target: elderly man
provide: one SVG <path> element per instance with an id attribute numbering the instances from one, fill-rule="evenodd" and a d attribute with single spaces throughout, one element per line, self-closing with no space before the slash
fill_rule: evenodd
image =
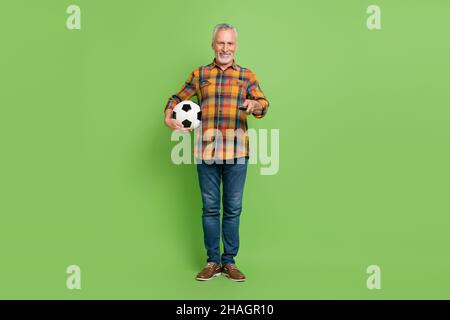
<path id="1" fill-rule="evenodd" d="M 234 57 L 237 47 L 237 29 L 229 24 L 220 24 L 214 27 L 212 43 L 215 59 L 209 65 L 198 67 L 190 75 L 186 82 L 176 94 L 170 97 L 165 108 L 165 123 L 170 129 L 188 131 L 182 124 L 172 118 L 172 110 L 180 102 L 196 95 L 202 110 L 202 124 L 197 132 L 194 152 L 203 204 L 202 224 L 207 255 L 207 264 L 196 276 L 196 280 L 209 280 L 221 274 L 235 281 L 245 281 L 245 275 L 236 267 L 234 259 L 239 250 L 239 224 L 242 207 L 242 199 L 249 155 L 249 145 L 247 131 L 247 116 L 251 114 L 257 118 L 263 118 L 269 108 L 269 103 L 261 90 L 255 74 L 251 71 L 236 64 Z M 222 228 L 223 254 L 220 255 L 220 229 L 221 181 L 223 185 L 223 209 Z"/>

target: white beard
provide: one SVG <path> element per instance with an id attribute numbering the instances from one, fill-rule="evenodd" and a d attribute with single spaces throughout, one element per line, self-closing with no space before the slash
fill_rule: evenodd
<path id="1" fill-rule="evenodd" d="M 216 57 L 219 63 L 223 64 L 227 64 L 231 62 L 232 60 L 233 62 L 233 54 L 230 54 L 227 58 L 226 56 L 222 56 L 219 54 L 217 54 L 217 57 Z"/>

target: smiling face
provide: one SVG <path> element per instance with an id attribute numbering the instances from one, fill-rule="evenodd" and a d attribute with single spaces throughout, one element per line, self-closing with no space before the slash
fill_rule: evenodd
<path id="1" fill-rule="evenodd" d="M 217 31 L 214 41 L 213 40 L 212 47 L 215 53 L 215 58 L 218 65 L 222 67 L 226 67 L 232 64 L 234 58 L 234 54 L 237 48 L 237 44 L 236 33 L 231 29 L 221 29 Z"/>

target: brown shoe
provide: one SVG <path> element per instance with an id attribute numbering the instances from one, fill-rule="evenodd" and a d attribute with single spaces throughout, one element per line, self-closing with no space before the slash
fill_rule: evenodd
<path id="1" fill-rule="evenodd" d="M 209 280 L 217 276 L 221 276 L 221 268 L 217 263 L 209 262 L 208 262 L 206 266 L 197 274 L 196 279 L 196 280 L 203 281 Z"/>
<path id="2" fill-rule="evenodd" d="M 246 280 L 246 278 L 244 274 L 237 268 L 235 264 L 233 264 L 229 263 L 222 267 L 222 274 L 232 280 L 235 281 L 241 282 Z"/>

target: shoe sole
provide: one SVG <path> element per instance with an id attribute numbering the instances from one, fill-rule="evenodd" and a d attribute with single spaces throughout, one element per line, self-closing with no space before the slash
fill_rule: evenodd
<path id="1" fill-rule="evenodd" d="M 212 279 L 221 275 L 223 273 L 217 273 L 212 276 L 213 277 L 207 278 L 200 278 L 196 277 L 195 279 L 199 281 L 207 281 Z"/>
<path id="2" fill-rule="evenodd" d="M 235 279 L 231 278 L 228 274 L 224 273 L 222 273 L 224 276 L 233 281 L 238 282 L 244 282 L 247 280 L 245 279 Z"/>

